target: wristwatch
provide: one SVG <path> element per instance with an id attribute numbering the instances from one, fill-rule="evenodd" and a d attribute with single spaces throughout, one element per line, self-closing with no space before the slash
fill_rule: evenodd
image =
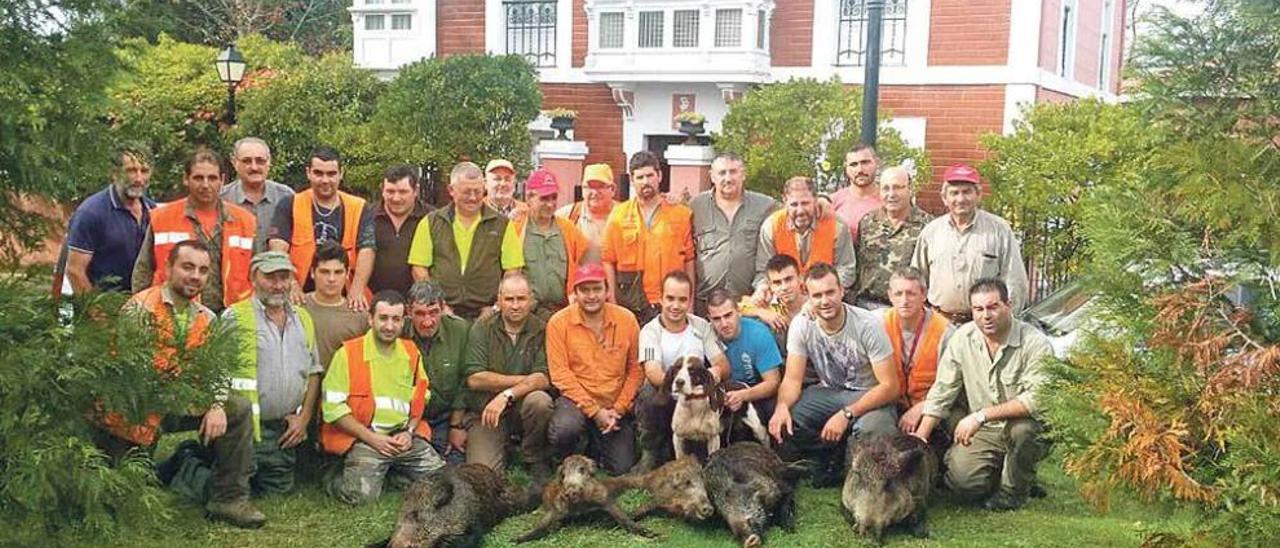
<path id="1" fill-rule="evenodd" d="M 987 421 L 987 417 L 984 411 L 980 410 L 973 414 L 974 418 L 978 422 L 980 426 L 985 424 Z"/>
<path id="2" fill-rule="evenodd" d="M 515 397 L 513 390 L 509 387 L 500 393 L 507 398 L 507 405 L 509 406 L 513 405 Z"/>
<path id="3" fill-rule="evenodd" d="M 856 418 L 853 412 L 847 408 L 842 408 L 841 411 L 844 417 L 849 421 L 852 421 Z"/>

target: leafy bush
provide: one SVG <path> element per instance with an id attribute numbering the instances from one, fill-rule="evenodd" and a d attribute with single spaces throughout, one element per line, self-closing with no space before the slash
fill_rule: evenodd
<path id="1" fill-rule="evenodd" d="M 745 159 L 748 188 L 777 196 L 785 179 L 798 175 L 815 176 L 826 189 L 843 183 L 843 158 L 859 139 L 861 128 L 862 91 L 860 87 L 844 85 L 834 78 L 825 82 L 812 79 L 794 79 L 787 82 L 767 85 L 752 91 L 732 105 L 722 124 L 722 131 L 712 137 L 718 149 L 738 152 Z M 898 164 L 909 158 L 915 163 L 917 173 L 929 173 L 929 164 L 924 151 L 908 148 L 895 130 L 882 123 L 878 127 L 878 148 L 884 166 Z M 883 119 L 891 117 L 885 112 Z"/>
<path id="2" fill-rule="evenodd" d="M 230 327 L 216 323 L 206 344 L 190 351 L 180 350 L 173 359 L 183 373 L 177 377 L 157 371 L 153 364 L 154 329 L 145 322 L 119 312 L 123 295 L 97 295 L 77 301 L 79 312 L 66 326 L 46 291 L 37 290 L 17 280 L 0 281 L 0 364 L 6 364 L 0 378 L 0 525 L 8 542 L 26 546 L 68 544 L 72 538 L 100 538 L 117 533 L 122 527 L 138 526 L 170 517 L 168 496 L 155 482 L 148 455 L 135 451 L 115 469 L 91 441 L 94 428 L 86 419 L 94 409 L 111 409 L 138 423 L 150 411 L 176 414 L 208 406 L 215 391 L 229 388 L 228 370 L 238 354 Z"/>

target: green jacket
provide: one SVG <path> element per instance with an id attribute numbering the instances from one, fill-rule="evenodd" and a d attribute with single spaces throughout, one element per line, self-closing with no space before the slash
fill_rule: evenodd
<path id="1" fill-rule="evenodd" d="M 466 353 L 463 382 L 474 373 L 487 371 L 507 375 L 527 375 L 538 371 L 549 377 L 545 347 L 545 322 L 537 317 L 530 315 L 514 344 L 506 334 L 499 313 L 488 318 L 478 321 L 472 326 L 469 337 L 470 345 Z M 466 389 L 465 406 L 470 411 L 481 412 L 494 394 Z"/>
<path id="2" fill-rule="evenodd" d="M 463 371 L 468 342 L 469 322 L 456 316 L 446 315 L 441 317 L 435 336 L 426 341 L 416 333 L 412 333 L 412 338 L 424 358 L 425 370 L 429 381 L 430 399 L 425 413 L 428 418 L 439 418 L 455 409 L 464 409 L 465 399 L 458 396 L 465 388 Z"/>

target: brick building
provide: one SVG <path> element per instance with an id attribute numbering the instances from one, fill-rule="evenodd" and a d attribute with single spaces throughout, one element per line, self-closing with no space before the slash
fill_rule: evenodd
<path id="1" fill-rule="evenodd" d="M 671 118 L 686 107 L 707 115 L 707 130 L 718 130 L 729 103 L 753 87 L 795 77 L 838 78 L 849 84 L 861 83 L 866 23 L 865 0 L 356 0 L 352 8 L 355 63 L 391 76 L 400 65 L 425 57 L 466 53 L 524 54 L 538 66 L 545 108 L 566 107 L 580 111 L 574 138 L 588 144 L 587 162 L 609 162 L 619 171 L 629 154 L 645 149 L 660 151 L 680 139 Z M 1094 96 L 1115 99 L 1119 87 L 1126 0 L 885 0 L 880 102 L 910 145 L 926 147 L 932 158 L 936 177 L 952 162 L 981 160 L 980 135 L 1011 130 L 1023 104 Z M 549 133 L 546 119 L 539 119 L 530 130 Z M 925 206 L 933 205 L 934 193 L 924 193 Z"/>

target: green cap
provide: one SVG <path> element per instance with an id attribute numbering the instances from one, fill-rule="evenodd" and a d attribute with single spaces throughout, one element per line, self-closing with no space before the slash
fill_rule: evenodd
<path id="1" fill-rule="evenodd" d="M 268 274 L 284 270 L 291 272 L 296 271 L 287 254 L 280 251 L 265 251 L 257 254 L 253 257 L 251 264 L 251 271 L 259 271 Z"/>

